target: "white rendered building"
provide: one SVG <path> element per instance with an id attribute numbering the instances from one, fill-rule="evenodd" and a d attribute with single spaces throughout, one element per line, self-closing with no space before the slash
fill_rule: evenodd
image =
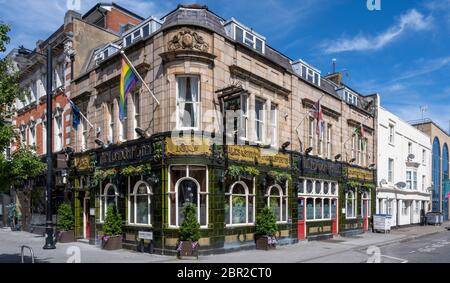
<path id="1" fill-rule="evenodd" d="M 377 195 L 376 210 L 378 214 L 388 214 L 392 216 L 392 226 L 399 226 L 420 223 L 421 210 L 424 209 L 425 213 L 430 211 L 431 195 L 431 146 L 430 137 L 407 123 L 385 109 L 378 105 L 378 133 L 377 180 Z"/>

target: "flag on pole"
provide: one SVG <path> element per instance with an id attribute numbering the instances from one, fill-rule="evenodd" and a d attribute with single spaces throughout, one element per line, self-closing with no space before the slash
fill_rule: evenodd
<path id="1" fill-rule="evenodd" d="M 122 58 L 121 80 L 120 81 L 120 120 L 123 121 L 126 117 L 126 112 L 127 112 L 125 108 L 127 99 L 130 93 L 132 92 L 136 85 L 138 81 L 138 79 L 136 75 L 126 61 Z"/>
<path id="2" fill-rule="evenodd" d="M 72 111 L 72 125 L 75 130 L 78 130 L 78 126 L 80 123 L 80 112 L 81 112 L 79 108 L 69 99 L 70 100 L 68 100 L 71 105 Z"/>
<path id="3" fill-rule="evenodd" d="M 323 113 L 320 101 L 320 99 L 314 104 L 313 109 L 313 116 L 316 120 L 316 134 L 320 137 L 322 137 L 324 130 L 324 124 L 325 124 L 323 120 Z"/>

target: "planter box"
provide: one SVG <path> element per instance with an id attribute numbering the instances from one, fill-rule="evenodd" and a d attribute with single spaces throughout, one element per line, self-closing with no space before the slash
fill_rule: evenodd
<path id="1" fill-rule="evenodd" d="M 181 259 L 183 257 L 196 257 L 198 260 L 198 251 L 199 247 L 198 243 L 194 243 L 190 241 L 182 241 L 177 244 L 177 258 Z"/>
<path id="2" fill-rule="evenodd" d="M 256 249 L 259 250 L 269 250 L 276 249 L 276 243 L 273 243 L 273 239 L 272 241 L 269 236 L 260 236 L 256 238 Z"/>
<path id="3" fill-rule="evenodd" d="M 75 242 L 75 235 L 74 230 L 71 230 L 67 231 L 58 231 L 57 242 L 64 243 L 70 243 Z"/>
<path id="4" fill-rule="evenodd" d="M 106 238 L 102 238 L 102 249 L 107 250 L 115 250 L 122 249 L 122 236 L 113 236 Z"/>

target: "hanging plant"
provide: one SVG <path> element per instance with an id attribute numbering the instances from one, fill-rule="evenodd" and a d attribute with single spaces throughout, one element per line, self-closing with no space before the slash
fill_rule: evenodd
<path id="1" fill-rule="evenodd" d="M 292 177 L 290 174 L 283 172 L 274 171 L 270 171 L 266 174 L 271 178 L 275 181 L 275 182 L 279 184 L 283 184 L 287 181 L 291 182 L 292 181 Z"/>
<path id="2" fill-rule="evenodd" d="M 105 170 L 96 169 L 93 176 L 93 177 L 96 182 L 104 181 L 107 178 L 116 176 L 118 174 L 118 170 L 114 168 Z"/>
<path id="3" fill-rule="evenodd" d="M 250 177 L 248 176 L 254 177 L 259 175 L 261 173 L 260 172 L 257 168 L 249 166 L 244 166 L 230 165 L 226 171 L 226 176 L 233 177 L 233 178 L 244 177 Z"/>
<path id="4" fill-rule="evenodd" d="M 362 184 L 356 181 L 348 181 L 347 183 L 347 187 L 352 188 L 350 189 L 355 189 L 361 187 L 362 185 Z"/>
<path id="5" fill-rule="evenodd" d="M 137 176 L 147 174 L 150 172 L 151 172 L 151 165 L 149 164 L 142 164 L 144 165 L 135 166 L 131 165 L 126 167 L 121 170 L 121 175 L 126 176 Z"/>
<path id="6" fill-rule="evenodd" d="M 371 190 L 375 189 L 376 187 L 374 184 L 370 183 L 366 183 L 361 186 L 361 187 L 366 189 Z"/>

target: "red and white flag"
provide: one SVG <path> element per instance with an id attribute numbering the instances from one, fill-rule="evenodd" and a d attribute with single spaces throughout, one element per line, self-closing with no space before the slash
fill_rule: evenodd
<path id="1" fill-rule="evenodd" d="M 316 122 L 316 133 L 319 137 L 323 137 L 322 136 L 324 129 L 323 113 L 320 101 L 320 99 L 314 104 L 313 109 L 313 117 L 315 118 Z"/>

